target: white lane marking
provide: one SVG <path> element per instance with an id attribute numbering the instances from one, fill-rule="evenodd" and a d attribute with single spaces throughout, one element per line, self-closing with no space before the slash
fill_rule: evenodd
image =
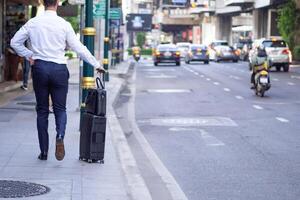
<path id="1" fill-rule="evenodd" d="M 203 130 L 200 130 L 201 134 L 201 137 L 204 142 L 207 146 L 225 146 L 225 144 L 221 141 L 215 137 L 211 135 L 207 132 Z"/>
<path id="2" fill-rule="evenodd" d="M 198 72 L 194 72 L 195 75 L 199 75 L 199 73 Z"/>
<path id="3" fill-rule="evenodd" d="M 201 79 L 202 78 L 206 77 L 204 75 L 200 75 Z"/>
<path id="4" fill-rule="evenodd" d="M 236 95 L 238 96 L 235 96 L 235 98 L 241 100 L 245 98 L 241 96 Z"/>
<path id="5" fill-rule="evenodd" d="M 229 118 L 224 117 L 220 117 L 216 116 L 217 117 L 205 117 L 185 118 L 158 118 L 150 119 L 150 124 L 154 126 L 163 126 L 182 127 L 189 128 L 193 127 L 206 126 L 238 126 L 236 123 L 236 122 Z"/>
<path id="6" fill-rule="evenodd" d="M 170 130 L 168 131 L 179 132 L 190 131 L 190 132 L 194 131 L 195 132 L 200 132 L 200 137 L 207 147 L 208 146 L 216 146 L 214 147 L 221 146 L 225 146 L 225 144 L 221 141 L 215 137 L 211 135 L 207 132 L 203 130 L 195 128 L 188 128 L 176 127 L 172 127 L 168 129 Z M 198 137 L 198 134 L 197 135 Z"/>
<path id="7" fill-rule="evenodd" d="M 294 79 L 300 79 L 300 76 L 298 76 L 292 75 L 291 78 Z"/>
<path id="8" fill-rule="evenodd" d="M 241 80 L 241 78 L 237 76 L 230 75 L 230 78 L 237 80 Z"/>
<path id="9" fill-rule="evenodd" d="M 205 80 L 209 81 L 212 79 L 208 78 Z"/>
<path id="10" fill-rule="evenodd" d="M 294 86 L 296 84 L 292 82 L 288 82 L 287 84 L 291 86 Z"/>
<path id="11" fill-rule="evenodd" d="M 273 78 L 272 81 L 279 81 L 279 79 L 275 78 Z"/>
<path id="12" fill-rule="evenodd" d="M 254 108 L 258 110 L 263 110 L 264 108 L 258 105 L 253 105 L 253 109 Z"/>
<path id="13" fill-rule="evenodd" d="M 216 85 L 220 85 L 220 83 L 219 82 L 215 82 L 212 84 Z"/>
<path id="14" fill-rule="evenodd" d="M 161 68 L 163 69 L 144 69 L 141 71 L 151 72 L 155 72 L 168 71 L 175 71 L 175 69 L 165 69 Z"/>
<path id="15" fill-rule="evenodd" d="M 290 120 L 280 117 L 276 117 L 277 120 L 284 123 L 288 123 L 289 121 Z"/>
<path id="16" fill-rule="evenodd" d="M 148 90 L 147 91 L 147 92 L 152 93 L 189 93 L 192 91 L 188 89 L 150 89 Z"/>
<path id="17" fill-rule="evenodd" d="M 224 88 L 223 90 L 227 92 L 228 92 L 232 91 L 228 88 Z"/>
<path id="18" fill-rule="evenodd" d="M 163 75 L 148 75 L 150 76 L 146 76 L 146 78 L 155 79 L 166 79 L 177 78 L 177 76 L 173 76 Z"/>

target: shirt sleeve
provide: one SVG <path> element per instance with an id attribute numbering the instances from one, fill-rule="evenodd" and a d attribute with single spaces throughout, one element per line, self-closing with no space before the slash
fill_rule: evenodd
<path id="1" fill-rule="evenodd" d="M 97 68 L 100 67 L 100 63 L 97 60 L 90 52 L 87 48 L 87 47 L 82 44 L 78 39 L 72 27 L 68 22 L 67 35 L 67 45 L 81 57 L 84 61 Z"/>
<path id="2" fill-rule="evenodd" d="M 26 49 L 25 42 L 25 41 L 29 39 L 28 24 L 27 22 L 26 24 L 19 29 L 11 40 L 10 43 L 11 47 L 15 50 L 18 55 L 24 57 L 28 60 L 33 56 L 33 52 L 27 48 Z"/>

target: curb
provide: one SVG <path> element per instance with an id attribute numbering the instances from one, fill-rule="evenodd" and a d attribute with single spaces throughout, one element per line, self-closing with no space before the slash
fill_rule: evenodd
<path id="1" fill-rule="evenodd" d="M 128 144 L 127 140 L 119 122 L 113 107 L 114 103 L 119 95 L 122 88 L 124 84 L 124 80 L 120 78 L 115 77 L 111 79 L 111 80 L 109 85 L 114 86 L 109 89 L 111 89 L 110 94 L 108 98 L 111 98 L 109 102 L 108 109 L 108 127 L 112 135 L 112 142 L 116 151 L 118 159 L 119 159 L 121 166 L 123 172 L 126 180 L 127 186 L 127 191 L 130 198 L 134 200 L 153 200 L 143 178 L 139 170 L 135 159 Z M 125 74 L 128 74 L 129 67 L 127 67 Z M 132 63 L 128 64 L 131 65 Z"/>

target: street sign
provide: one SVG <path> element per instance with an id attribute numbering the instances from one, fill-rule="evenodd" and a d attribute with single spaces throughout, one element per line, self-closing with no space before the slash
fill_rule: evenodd
<path id="1" fill-rule="evenodd" d="M 106 0 L 103 0 L 98 3 L 93 5 L 93 16 L 97 18 L 104 18 L 105 16 L 105 10 Z"/>
<path id="2" fill-rule="evenodd" d="M 93 13 L 93 15 L 95 18 L 100 18 L 104 19 L 105 17 L 105 0 L 100 1 L 97 5 L 96 3 L 94 6 Z M 121 9 L 119 8 L 110 8 L 109 11 L 109 19 L 115 20 L 119 20 L 121 17 Z"/>
<path id="3" fill-rule="evenodd" d="M 119 8 L 110 8 L 109 13 L 109 19 L 118 20 L 121 18 L 121 9 Z"/>

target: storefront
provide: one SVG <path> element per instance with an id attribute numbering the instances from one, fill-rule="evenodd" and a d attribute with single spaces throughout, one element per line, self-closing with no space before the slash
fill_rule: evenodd
<path id="1" fill-rule="evenodd" d="M 0 82 L 14 80 L 16 81 L 22 79 L 20 69 L 21 71 L 20 63 L 22 63 L 22 58 L 16 55 L 12 49 L 11 49 L 9 44 L 11 39 L 18 29 L 25 24 L 29 17 L 29 5 L 34 5 L 34 6 L 39 4 L 38 0 L 0 0 L 1 4 L 0 9 L 0 27 L 1 25 L 0 34 L 0 51 L 1 49 L 0 56 Z"/>

